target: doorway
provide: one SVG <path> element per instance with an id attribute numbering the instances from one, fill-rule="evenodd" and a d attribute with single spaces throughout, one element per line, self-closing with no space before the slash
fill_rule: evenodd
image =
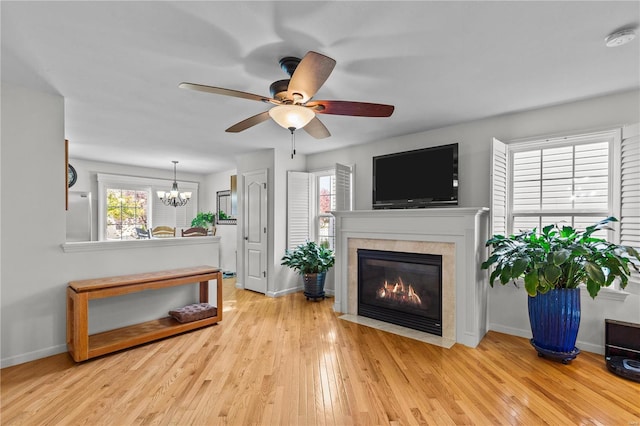
<path id="1" fill-rule="evenodd" d="M 267 176 L 267 170 L 260 170 L 243 174 L 244 180 L 244 200 L 243 216 L 244 234 L 243 238 L 244 244 L 244 285 L 246 289 L 266 294 L 267 290 Z"/>

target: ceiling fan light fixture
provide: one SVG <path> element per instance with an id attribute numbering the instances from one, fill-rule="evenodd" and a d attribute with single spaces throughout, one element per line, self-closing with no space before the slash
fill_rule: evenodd
<path id="1" fill-rule="evenodd" d="M 310 109 L 302 106 L 294 105 L 280 105 L 274 107 L 269 110 L 269 114 L 274 121 L 283 128 L 288 129 L 292 128 L 299 129 L 305 126 L 315 117 L 315 113 Z"/>

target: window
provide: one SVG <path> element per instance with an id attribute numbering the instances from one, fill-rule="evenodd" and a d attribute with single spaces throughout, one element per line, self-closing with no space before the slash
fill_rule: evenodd
<path id="1" fill-rule="evenodd" d="M 614 216 L 620 220 L 613 231 L 601 231 L 595 236 L 640 249 L 640 125 L 636 124 L 616 130 L 566 137 L 505 144 L 497 139 L 493 140 L 491 171 L 491 233 L 507 235 L 535 227 L 539 229 L 549 224 L 566 224 L 582 229 L 608 216 Z M 634 272 L 629 282 L 640 282 L 638 275 Z"/>
<path id="2" fill-rule="evenodd" d="M 583 229 L 587 226 L 611 215 L 613 211 L 610 194 L 610 172 L 611 168 L 609 152 L 612 147 L 613 139 L 608 137 L 603 140 L 598 137 L 596 141 L 586 142 L 567 140 L 559 146 L 546 146 L 544 142 L 518 151 L 516 147 L 511 154 L 510 161 L 512 173 L 510 220 L 513 232 L 535 228 L 540 229 L 549 224 L 564 224 Z M 599 237 L 606 237 L 603 231 Z"/>
<path id="3" fill-rule="evenodd" d="M 179 182 L 180 190 L 192 192 L 192 197 L 186 206 L 178 207 L 165 206 L 155 195 L 157 190 L 165 190 L 171 187 L 172 181 L 168 180 L 119 175 L 97 174 L 98 183 L 98 240 L 127 240 L 136 238 L 135 227 L 142 227 L 151 228 L 162 225 L 179 228 L 188 228 L 198 209 L 198 184 L 193 182 Z"/>
<path id="4" fill-rule="evenodd" d="M 568 225 L 581 229 L 608 216 L 616 216 L 620 208 L 615 205 L 614 188 L 619 188 L 619 179 L 613 172 L 616 168 L 612 153 L 619 151 L 620 143 L 619 132 L 605 132 L 594 134 L 507 144 L 497 150 L 494 141 L 494 179 L 492 186 L 494 196 L 493 203 L 499 204 L 492 213 L 494 233 L 510 234 L 533 228 L 540 229 L 548 224 Z M 603 231 L 597 236 L 611 239 L 614 235 L 608 235 Z M 496 160 L 495 155 L 501 156 L 501 161 Z"/>
<path id="5" fill-rule="evenodd" d="M 287 236 L 287 247 L 292 249 L 308 240 L 314 240 L 320 244 L 325 244 L 333 250 L 335 246 L 335 219 L 330 212 L 340 210 L 351 210 L 352 206 L 351 182 L 352 176 L 352 167 L 336 164 L 335 168 L 310 173 L 292 171 L 288 171 Z"/>
<path id="6" fill-rule="evenodd" d="M 316 239 L 319 244 L 324 245 L 333 250 L 335 246 L 335 233 L 334 218 L 330 212 L 336 210 L 336 177 L 332 170 L 330 174 L 320 174 L 316 175 L 317 193 L 316 209 L 315 213 Z"/>
<path id="7" fill-rule="evenodd" d="M 150 195 L 148 190 L 114 189 L 110 187 L 107 191 L 106 237 L 107 240 L 119 239 L 117 240 L 136 239 L 136 234 L 135 227 L 148 228 L 147 202 Z"/>

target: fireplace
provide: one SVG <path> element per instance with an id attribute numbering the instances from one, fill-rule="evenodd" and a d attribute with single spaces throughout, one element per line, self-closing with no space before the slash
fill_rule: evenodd
<path id="1" fill-rule="evenodd" d="M 381 250 L 357 249 L 358 265 L 358 315 L 367 317 L 440 336 L 442 336 L 442 256 L 430 254 L 401 252 Z"/>
<path id="2" fill-rule="evenodd" d="M 447 348 L 459 343 L 472 347 L 477 346 L 487 330 L 486 301 L 489 275 L 479 267 L 488 254 L 485 243 L 488 238 L 488 208 L 430 208 L 428 209 L 347 211 L 331 212 L 336 218 L 335 302 L 334 310 L 343 314 L 339 318 L 366 326 Z M 361 249 L 440 255 L 442 260 L 442 307 L 441 336 L 367 317 L 358 314 L 358 257 L 356 252 Z"/>

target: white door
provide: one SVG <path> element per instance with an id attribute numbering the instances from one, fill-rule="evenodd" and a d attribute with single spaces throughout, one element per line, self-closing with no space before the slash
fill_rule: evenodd
<path id="1" fill-rule="evenodd" d="M 244 206 L 243 210 L 244 238 L 244 281 L 246 289 L 266 294 L 267 288 L 267 170 L 261 170 L 244 174 Z"/>

